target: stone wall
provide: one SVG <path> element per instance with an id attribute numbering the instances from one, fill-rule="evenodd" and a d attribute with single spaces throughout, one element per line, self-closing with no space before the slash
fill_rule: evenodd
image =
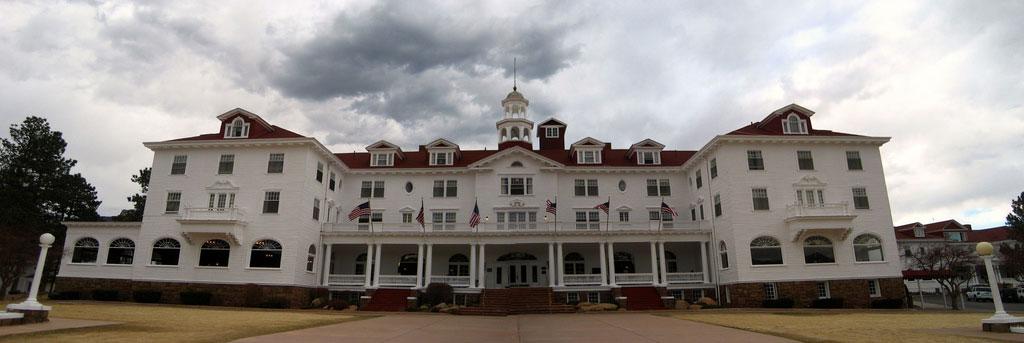
<path id="1" fill-rule="evenodd" d="M 132 291 L 161 291 L 160 303 L 180 303 L 179 293 L 186 291 L 211 292 L 211 305 L 222 306 L 257 306 L 269 300 L 277 298 L 284 299 L 290 308 L 300 308 L 309 306 L 311 300 L 317 297 L 327 297 L 326 289 L 291 286 L 286 286 L 247 284 L 180 283 L 171 282 L 140 281 L 120 279 L 82 278 L 70 277 L 58 277 L 54 288 L 55 292 L 77 291 L 82 293 L 83 299 L 90 299 L 92 290 L 118 290 L 119 301 L 132 301 Z"/>
<path id="2" fill-rule="evenodd" d="M 828 280 L 831 298 L 844 298 L 844 308 L 869 308 L 872 301 L 882 299 L 900 299 L 905 300 L 906 295 L 902 279 L 898 278 L 877 279 L 881 289 L 881 296 L 872 298 L 869 293 L 867 279 L 847 280 Z M 788 298 L 794 300 L 794 308 L 801 308 L 810 307 L 813 301 L 818 299 L 817 288 L 817 281 L 799 281 L 795 282 L 775 282 L 779 299 Z M 722 286 L 730 291 L 729 297 L 731 301 L 723 305 L 730 307 L 742 307 L 753 308 L 762 307 L 765 296 L 763 283 L 742 283 Z"/>

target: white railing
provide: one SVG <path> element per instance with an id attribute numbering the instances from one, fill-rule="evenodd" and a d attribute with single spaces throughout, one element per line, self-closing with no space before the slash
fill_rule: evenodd
<path id="1" fill-rule="evenodd" d="M 649 284 L 653 283 L 653 273 L 632 273 L 630 274 L 615 274 L 615 280 L 616 284 L 622 285 L 635 284 Z"/>
<path id="2" fill-rule="evenodd" d="M 686 272 L 684 273 L 667 273 L 667 281 L 670 283 L 700 283 L 704 282 L 704 272 Z"/>
<path id="3" fill-rule="evenodd" d="M 430 283 L 445 283 L 453 287 L 470 287 L 470 276 L 456 276 L 436 275 L 432 275 Z"/>
<path id="4" fill-rule="evenodd" d="M 328 286 L 359 286 L 364 285 L 365 281 L 365 275 L 336 274 L 330 274 L 328 277 Z"/>
<path id="5" fill-rule="evenodd" d="M 694 230 L 699 229 L 698 223 L 680 219 L 672 222 L 664 222 L 660 224 L 656 221 L 639 221 L 623 223 L 617 222 L 578 222 L 572 221 L 548 222 L 506 222 L 502 223 L 490 222 L 481 222 L 474 228 L 469 227 L 468 223 L 461 222 L 455 223 L 426 223 L 425 227 L 421 227 L 418 223 L 387 223 L 383 222 L 365 223 L 359 223 L 342 218 L 342 222 L 334 223 L 323 223 L 323 232 L 351 232 L 355 233 L 402 232 L 444 233 L 457 232 L 471 233 L 480 232 L 594 232 L 617 231 L 658 231 L 681 230 Z"/>
<path id="6" fill-rule="evenodd" d="M 416 286 L 416 281 L 417 277 L 414 275 L 380 275 L 377 285 L 388 286 L 407 286 L 412 287 Z"/>
<path id="7" fill-rule="evenodd" d="M 798 217 L 808 217 L 831 216 L 845 216 L 850 215 L 849 206 L 848 202 L 842 202 L 840 203 L 808 204 L 795 204 L 787 205 L 787 214 L 789 218 Z"/>
<path id="8" fill-rule="evenodd" d="M 564 275 L 563 280 L 564 284 L 568 286 L 583 285 L 599 285 L 603 283 L 602 278 L 600 274 L 575 274 L 571 275 Z"/>
<path id="9" fill-rule="evenodd" d="M 234 207 L 218 208 L 196 207 L 191 207 L 183 209 L 179 216 L 179 220 L 183 220 L 188 221 L 192 220 L 197 221 L 242 221 L 244 217 L 245 213 L 241 208 Z"/>
<path id="10" fill-rule="evenodd" d="M 494 223 L 495 230 L 500 231 L 534 231 L 538 230 L 539 223 L 541 227 L 545 223 L 532 222 L 507 222 L 503 223 Z"/>

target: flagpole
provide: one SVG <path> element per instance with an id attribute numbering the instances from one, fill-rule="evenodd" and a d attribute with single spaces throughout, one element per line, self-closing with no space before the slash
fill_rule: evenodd
<path id="1" fill-rule="evenodd" d="M 372 211 L 372 207 L 371 200 L 368 198 L 367 202 L 369 211 L 368 216 L 369 227 L 371 235 L 372 235 L 374 231 L 373 228 Z M 372 195 L 371 193 L 371 197 L 372 199 Z"/>
<path id="2" fill-rule="evenodd" d="M 421 226 L 421 232 L 425 234 L 425 213 L 423 213 L 424 211 L 424 199 L 421 195 L 421 206 L 420 213 L 417 214 L 423 214 L 424 221 L 420 222 Z"/>
<path id="3" fill-rule="evenodd" d="M 475 197 L 474 200 L 474 210 L 478 210 L 478 197 Z M 474 231 L 474 232 L 479 233 L 479 227 L 478 229 L 479 223 L 473 227 Z M 476 214 L 479 216 L 479 213 Z M 472 214 L 471 215 L 472 217 Z"/>
<path id="4" fill-rule="evenodd" d="M 608 209 L 606 213 L 606 231 L 610 231 L 610 213 L 611 207 L 610 200 L 610 196 L 608 196 L 608 202 L 607 200 L 608 208 Z"/>
<path id="5" fill-rule="evenodd" d="M 554 196 L 555 200 L 555 208 L 554 221 L 555 225 L 554 232 L 556 232 L 557 234 L 559 224 L 557 219 L 559 210 L 558 208 L 558 204 L 557 195 Z"/>
<path id="6" fill-rule="evenodd" d="M 662 196 L 661 199 L 661 203 L 659 204 L 659 208 L 658 213 L 659 211 L 659 216 L 658 221 L 659 219 L 659 224 L 658 231 L 660 232 L 662 231 L 663 219 L 662 217 L 664 214 L 662 206 L 664 206 L 665 205 L 664 200 L 664 196 Z"/>

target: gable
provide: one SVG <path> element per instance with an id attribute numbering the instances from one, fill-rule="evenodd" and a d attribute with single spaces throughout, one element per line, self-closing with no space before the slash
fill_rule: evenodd
<path id="1" fill-rule="evenodd" d="M 510 156 L 521 156 L 521 161 L 525 164 L 527 160 L 532 160 L 539 164 L 540 167 L 563 167 L 564 165 L 534 152 L 518 146 L 516 146 L 502 150 L 494 154 L 469 165 L 467 166 L 470 168 L 481 168 L 498 166 L 497 162 L 501 161 Z"/>

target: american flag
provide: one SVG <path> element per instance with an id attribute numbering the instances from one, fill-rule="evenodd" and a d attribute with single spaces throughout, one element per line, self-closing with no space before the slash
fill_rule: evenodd
<path id="1" fill-rule="evenodd" d="M 469 226 L 475 228 L 479 223 L 481 218 L 480 217 L 479 209 L 477 204 L 474 204 L 474 209 L 469 220 Z"/>
<path id="2" fill-rule="evenodd" d="M 423 201 L 421 198 L 421 207 L 419 212 L 415 219 L 421 225 L 421 229 L 425 225 L 424 218 L 424 208 Z"/>
<path id="3" fill-rule="evenodd" d="M 557 204 L 552 202 L 549 200 L 547 200 L 546 205 L 546 212 L 553 214 L 553 215 L 557 215 Z"/>
<path id="4" fill-rule="evenodd" d="M 606 201 L 608 202 L 602 203 L 594 207 L 595 209 L 599 209 L 603 211 L 604 213 L 609 214 L 610 201 Z"/>
<path id="5" fill-rule="evenodd" d="M 357 206 L 349 213 L 348 218 L 350 221 L 362 216 L 371 214 L 371 210 L 369 201 L 367 201 Z"/>
<path id="6" fill-rule="evenodd" d="M 673 217 L 678 216 L 678 213 L 671 208 L 666 203 L 662 202 L 661 207 L 661 212 L 663 213 L 672 215 Z"/>

